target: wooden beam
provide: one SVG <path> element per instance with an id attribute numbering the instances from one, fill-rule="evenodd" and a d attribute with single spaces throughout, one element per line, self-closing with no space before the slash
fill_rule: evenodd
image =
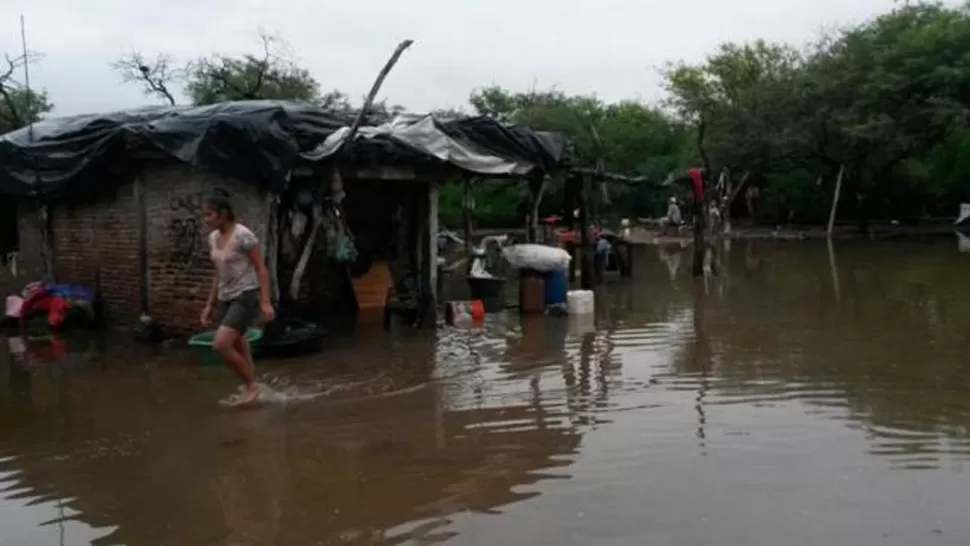
<path id="1" fill-rule="evenodd" d="M 437 182 L 431 180 L 428 184 L 428 264 L 429 273 L 428 280 L 432 304 L 431 312 L 434 313 L 434 306 L 438 296 L 437 291 L 438 265 L 438 254 L 437 239 L 439 228 L 439 190 Z"/>
<path id="2" fill-rule="evenodd" d="M 836 257 L 832 239 L 829 237 L 827 240 L 827 246 L 830 270 L 836 302 L 839 303 L 841 300 L 841 295 L 839 275 L 836 261 Z"/>
<path id="3" fill-rule="evenodd" d="M 352 124 L 345 138 L 334 155 L 339 160 L 340 153 L 348 143 L 352 142 L 367 112 L 372 106 L 375 99 L 386 77 L 396 64 L 405 50 L 413 44 L 413 40 L 403 40 L 396 48 L 379 73 L 359 112 Z"/>
<path id="4" fill-rule="evenodd" d="M 537 242 L 538 213 L 542 198 L 548 183 L 548 179 L 544 176 L 538 179 L 533 179 L 529 181 L 530 195 L 530 207 L 526 236 L 527 242 L 533 243 Z"/>
<path id="5" fill-rule="evenodd" d="M 833 195 L 833 199 L 826 231 L 827 238 L 832 238 L 837 209 L 840 198 L 842 184 L 844 175 L 845 167 L 843 164 L 839 170 Z"/>
<path id="6" fill-rule="evenodd" d="M 579 216 L 580 244 L 580 253 L 582 265 L 581 281 L 581 285 L 584 290 L 589 290 L 593 288 L 594 277 L 593 257 L 591 245 L 589 238 L 589 228 L 590 222 L 588 201 L 589 197 L 591 182 L 591 175 L 587 176 L 583 176 L 579 197 L 579 206 L 580 212 Z"/>
<path id="7" fill-rule="evenodd" d="M 704 273 L 703 265 L 705 256 L 705 217 L 706 217 L 704 196 L 707 188 L 703 188 L 700 197 L 695 196 L 692 209 L 693 223 L 693 277 L 702 277 Z"/>
<path id="8" fill-rule="evenodd" d="M 630 184 L 650 183 L 659 186 L 669 185 L 662 182 L 651 181 L 648 177 L 640 176 L 635 177 L 606 172 L 599 173 L 596 169 L 588 168 L 572 168 L 569 173 L 586 176 L 594 175 L 606 182 L 616 182 Z"/>
<path id="9" fill-rule="evenodd" d="M 470 256 L 473 248 L 473 217 L 474 213 L 473 202 L 473 193 L 472 182 L 469 177 L 465 177 L 462 181 L 462 200 L 461 205 L 463 220 L 464 239 L 466 256 Z M 469 269 L 472 260 L 468 259 Z"/>

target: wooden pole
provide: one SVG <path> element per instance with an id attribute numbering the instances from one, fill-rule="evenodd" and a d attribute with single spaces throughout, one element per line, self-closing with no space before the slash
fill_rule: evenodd
<path id="1" fill-rule="evenodd" d="M 836 302 L 839 303 L 841 300 L 841 294 L 839 276 L 833 242 L 830 236 L 827 240 L 827 246 L 830 269 Z"/>
<path id="2" fill-rule="evenodd" d="M 826 231 L 827 238 L 831 238 L 833 234 L 835 220 L 840 197 L 845 168 L 842 164 L 838 174 L 834 191 L 832 204 Z"/>
<path id="3" fill-rule="evenodd" d="M 541 179 L 529 181 L 530 193 L 532 198 L 529 216 L 529 224 L 527 227 L 528 233 L 527 238 L 533 243 L 538 242 L 537 235 L 538 219 L 539 209 L 544 194 L 548 184 L 548 179 L 543 175 Z"/>
<path id="4" fill-rule="evenodd" d="M 473 245 L 473 218 L 474 208 L 471 180 L 466 177 L 462 182 L 462 207 L 465 248 L 466 256 L 471 256 Z M 471 259 L 469 258 L 468 262 L 470 268 Z"/>
<path id="5" fill-rule="evenodd" d="M 564 199 L 563 207 L 563 225 L 566 229 L 568 233 L 572 233 L 575 228 L 576 220 L 573 215 L 573 211 L 577 204 L 578 187 L 577 178 L 580 175 L 576 173 L 570 173 L 566 179 L 563 195 Z M 574 240 L 570 240 L 567 244 L 567 249 L 571 257 L 569 268 L 569 279 L 570 283 L 575 282 L 577 270 L 579 266 L 579 255 L 577 250 L 577 246 Z"/>
<path id="6" fill-rule="evenodd" d="M 28 141 L 31 146 L 31 159 L 33 164 L 35 181 L 38 191 L 42 191 L 43 185 L 32 147 L 34 143 L 34 110 L 29 68 L 30 64 L 30 55 L 27 44 L 25 18 L 21 14 L 20 19 L 20 30 L 23 60 L 25 96 L 26 100 L 26 113 L 28 124 Z M 39 197 L 36 201 L 38 221 L 42 242 L 41 249 L 45 270 L 48 280 L 52 281 L 56 278 L 54 261 L 50 210 L 47 201 Z"/>
<path id="7" fill-rule="evenodd" d="M 422 292 L 427 294 L 426 302 L 427 308 L 421 312 L 425 320 L 422 326 L 433 327 L 435 323 L 438 293 L 438 255 L 437 238 L 439 230 L 439 190 L 437 181 L 431 180 L 429 184 L 428 195 L 428 232 L 426 241 L 428 252 L 428 273 L 426 277 L 428 285 L 426 290 Z"/>
<path id="8" fill-rule="evenodd" d="M 584 290 L 589 290 L 593 288 L 593 271 L 591 242 L 589 239 L 589 231 L 588 227 L 590 222 L 588 201 L 590 185 L 590 180 L 588 176 L 583 176 L 579 197 L 579 206 L 580 212 L 579 216 L 580 244 L 580 253 L 582 264 L 581 281 L 581 285 Z"/>
<path id="9" fill-rule="evenodd" d="M 379 73 L 360 110 L 351 125 L 347 134 L 333 155 L 333 162 L 331 171 L 330 184 L 331 193 L 335 196 L 334 203 L 339 206 L 344 191 L 344 187 L 340 174 L 340 166 L 343 153 L 348 143 L 352 142 L 367 112 L 371 107 L 384 81 L 405 50 L 413 44 L 413 40 L 405 40 L 400 43 Z M 313 222 L 310 236 L 299 260 L 290 283 L 290 295 L 295 302 L 298 298 L 300 285 L 317 237 L 323 218 L 324 214 L 315 207 Z"/>
<path id="10" fill-rule="evenodd" d="M 699 200 L 695 197 L 693 209 L 693 277 L 701 277 L 704 273 L 703 265 L 705 256 L 705 219 L 703 191 Z"/>
<path id="11" fill-rule="evenodd" d="M 403 40 L 396 48 L 384 66 L 379 73 L 359 112 L 349 130 L 337 153 L 352 140 L 362 123 L 367 111 L 370 109 L 386 77 L 396 64 L 405 50 L 413 44 L 413 40 Z"/>

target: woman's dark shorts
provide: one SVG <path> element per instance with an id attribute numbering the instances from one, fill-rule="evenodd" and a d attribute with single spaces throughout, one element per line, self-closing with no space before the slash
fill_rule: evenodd
<path id="1" fill-rule="evenodd" d="M 255 324 L 261 313 L 260 304 L 260 292 L 257 288 L 242 293 L 234 299 L 227 301 L 219 301 L 218 307 L 219 325 L 231 328 L 244 335 L 249 328 Z"/>

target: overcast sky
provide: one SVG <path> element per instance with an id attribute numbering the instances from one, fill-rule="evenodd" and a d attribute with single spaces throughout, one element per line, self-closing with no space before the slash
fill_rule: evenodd
<path id="1" fill-rule="evenodd" d="M 258 28 L 287 38 L 298 62 L 319 80 L 324 90 L 337 88 L 359 97 L 365 93 L 383 62 L 401 39 L 416 40 L 384 85 L 383 96 L 414 111 L 465 105 L 472 89 L 493 83 L 517 90 L 556 87 L 571 93 L 595 93 L 608 101 L 627 98 L 654 100 L 662 95 L 658 68 L 670 60 L 699 60 L 720 42 L 761 38 L 802 44 L 827 28 L 860 22 L 893 6 L 893 0 L 415 0 L 17 0 L 0 0 L 0 52 L 16 53 L 20 50 L 19 15 L 26 16 L 29 49 L 45 54 L 41 63 L 32 67 L 32 86 L 47 88 L 59 115 L 111 110 L 154 102 L 132 84 L 123 84 L 108 65 L 120 55 L 134 49 L 149 54 L 165 51 L 182 60 L 215 53 L 235 53 L 256 50 Z"/>

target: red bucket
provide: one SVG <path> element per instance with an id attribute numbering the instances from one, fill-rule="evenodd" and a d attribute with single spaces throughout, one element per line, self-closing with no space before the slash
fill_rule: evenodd
<path id="1" fill-rule="evenodd" d="M 458 301 L 448 302 L 445 312 L 446 322 L 451 325 L 473 323 L 479 323 L 483 321 L 485 316 L 484 303 L 480 300 L 473 300 L 469 301 Z"/>

